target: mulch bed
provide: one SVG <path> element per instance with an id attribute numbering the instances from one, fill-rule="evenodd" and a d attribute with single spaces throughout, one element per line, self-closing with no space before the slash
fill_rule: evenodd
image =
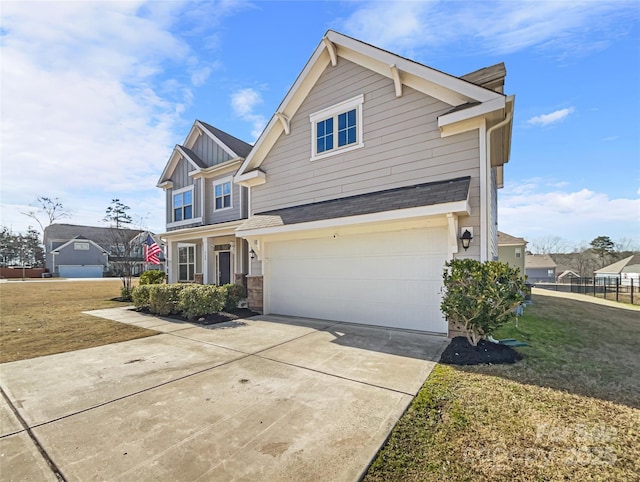
<path id="1" fill-rule="evenodd" d="M 522 355 L 509 346 L 493 343 L 482 339 L 475 348 L 468 341 L 466 337 L 458 336 L 453 339 L 441 355 L 440 363 L 454 365 L 504 364 L 511 364 L 522 359 Z"/>
<path id="2" fill-rule="evenodd" d="M 209 325 L 227 322 L 250 317 L 258 315 L 259 313 L 253 311 L 245 308 L 245 309 L 240 308 L 229 312 L 219 312 L 190 320 L 185 317 L 178 315 L 167 315 L 162 317 L 165 318 L 175 319 L 176 321 L 187 322 L 203 325 Z M 148 309 L 137 309 L 136 311 L 147 314 L 151 314 Z"/>

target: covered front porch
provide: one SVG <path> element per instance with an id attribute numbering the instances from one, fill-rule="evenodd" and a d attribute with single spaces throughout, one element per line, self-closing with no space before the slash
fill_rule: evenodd
<path id="1" fill-rule="evenodd" d="M 167 271 L 169 283 L 197 283 L 222 285 L 230 283 L 244 284 L 244 279 L 247 272 L 248 262 L 248 247 L 247 242 L 235 237 L 235 229 L 241 223 L 236 221 L 217 225 L 211 225 L 165 233 L 161 236 L 166 242 Z"/>

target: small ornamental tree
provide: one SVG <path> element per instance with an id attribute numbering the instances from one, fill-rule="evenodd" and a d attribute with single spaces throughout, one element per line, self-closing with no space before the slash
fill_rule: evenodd
<path id="1" fill-rule="evenodd" d="M 446 263 L 443 278 L 445 291 L 441 305 L 442 311 L 448 320 L 465 326 L 468 342 L 475 347 L 482 338 L 491 335 L 498 327 L 516 318 L 515 309 L 524 299 L 523 292 L 525 285 L 525 279 L 521 277 L 517 268 L 512 268 L 506 263 L 491 261 L 482 263 L 471 259 L 455 259 Z"/>

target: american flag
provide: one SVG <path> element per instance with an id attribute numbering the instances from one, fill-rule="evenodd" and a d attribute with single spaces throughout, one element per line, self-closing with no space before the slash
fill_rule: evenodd
<path id="1" fill-rule="evenodd" d="M 148 233 L 146 242 L 144 248 L 144 254 L 145 262 L 152 264 L 161 264 L 157 254 L 161 253 L 161 249 L 158 245 Z"/>

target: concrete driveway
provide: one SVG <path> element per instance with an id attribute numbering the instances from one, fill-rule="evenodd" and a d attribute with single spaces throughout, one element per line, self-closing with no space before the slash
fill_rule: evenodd
<path id="1" fill-rule="evenodd" d="M 0 469 L 3 480 L 185 480 L 314 480 L 357 480 L 427 377 L 448 341 L 443 337 L 319 320 L 266 316 L 205 327 L 164 320 L 119 308 L 95 311 L 90 314 L 157 330 L 163 333 L 153 337 L 0 365 L 0 385 L 4 394 L 0 402 Z"/>

